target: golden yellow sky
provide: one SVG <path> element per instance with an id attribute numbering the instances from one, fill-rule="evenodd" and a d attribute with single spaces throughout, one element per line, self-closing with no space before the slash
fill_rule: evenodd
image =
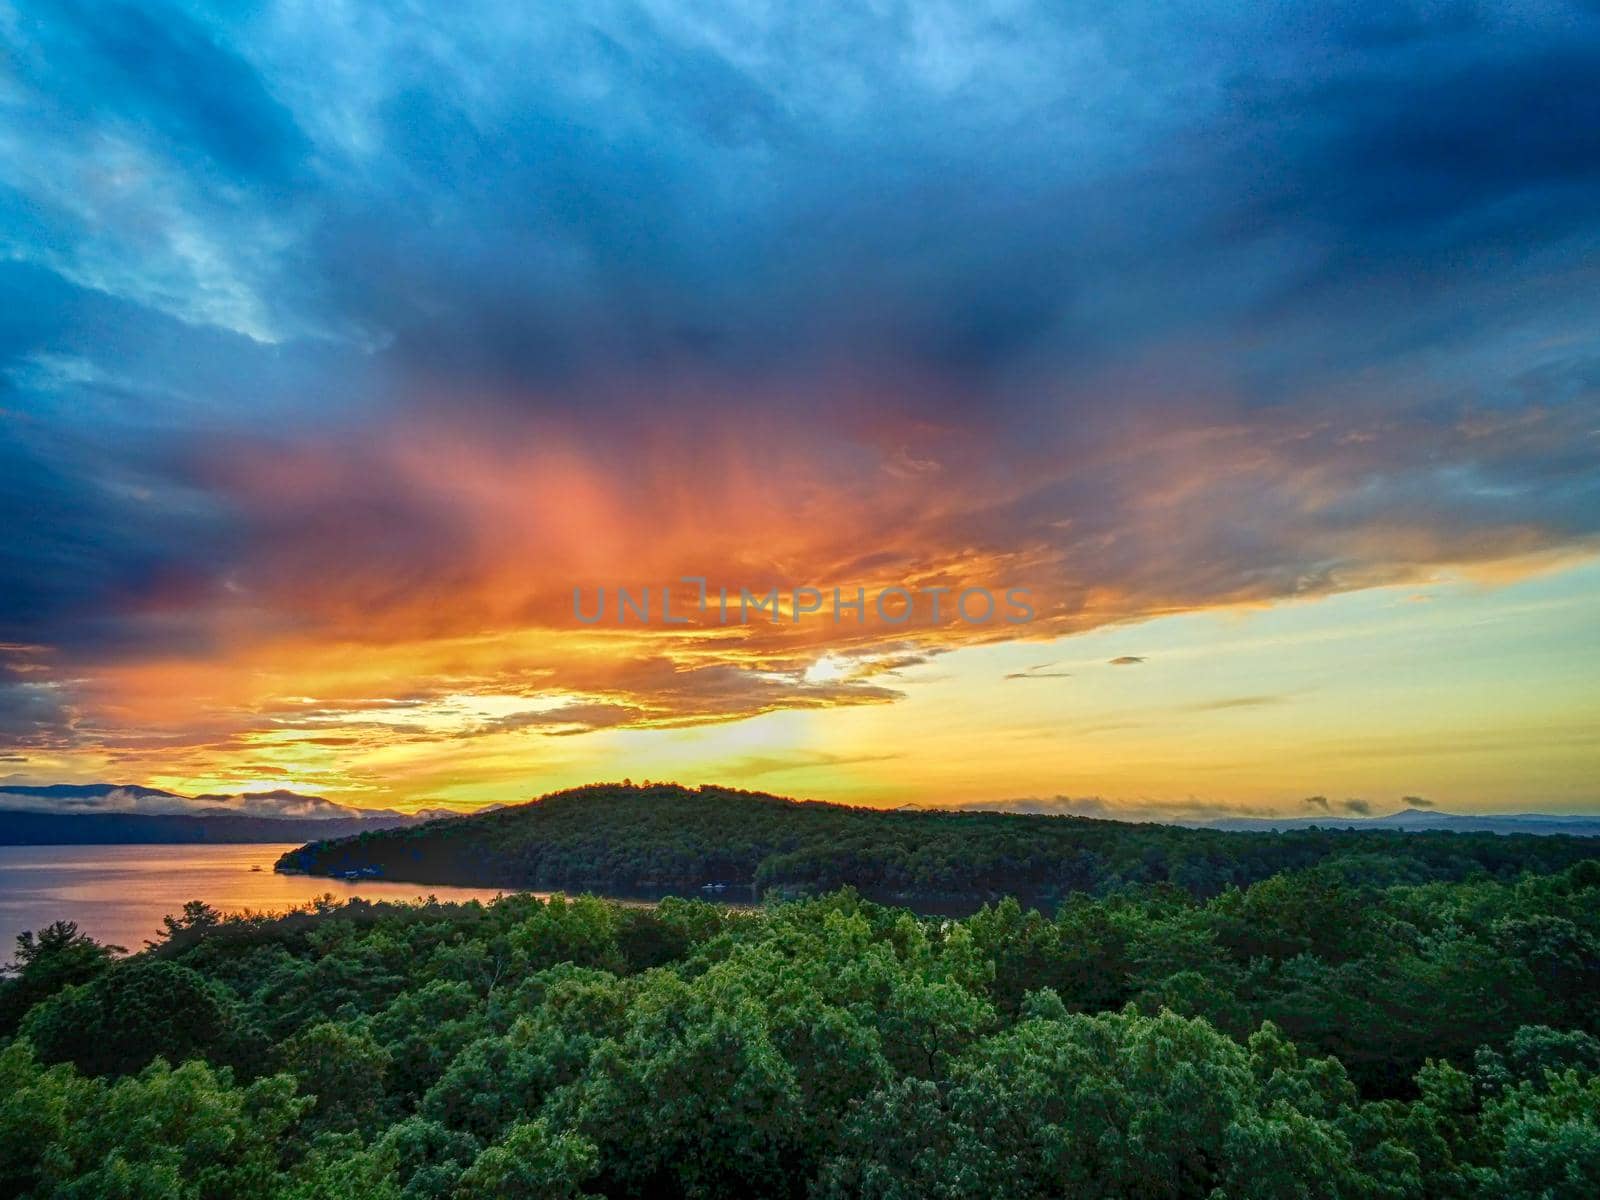
<path id="1" fill-rule="evenodd" d="M 513 801 L 598 779 L 680 779 L 873 805 L 1055 800 L 1076 810 L 1159 816 L 1301 812 L 1307 795 L 1364 801 L 1379 813 L 1415 794 L 1451 810 L 1593 810 L 1600 757 L 1600 640 L 1595 636 L 1600 567 L 1591 561 L 1489 582 L 1444 572 L 1438 580 L 1301 601 L 1235 606 L 1129 622 L 1068 636 L 972 645 L 810 646 L 777 654 L 745 629 L 667 635 L 659 630 L 532 631 L 417 639 L 392 645 L 268 643 L 220 660 L 143 663 L 105 671 L 95 686 L 95 716 L 119 732 L 95 753 L 31 754 L 29 768 L 53 778 L 134 780 L 187 793 L 288 789 L 364 806 L 461 806 Z M 749 652 L 767 655 L 775 666 L 770 696 L 730 683 L 726 696 L 698 675 Z M 616 664 L 651 663 L 649 679 Z"/>

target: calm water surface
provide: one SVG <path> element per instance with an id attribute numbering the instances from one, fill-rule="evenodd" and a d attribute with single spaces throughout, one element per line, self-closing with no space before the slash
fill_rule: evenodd
<path id="1" fill-rule="evenodd" d="M 282 911 L 329 892 L 342 899 L 358 896 L 371 900 L 412 900 L 431 894 L 443 900 L 493 899 L 499 890 L 366 880 L 356 882 L 320 877 L 274 874 L 271 864 L 297 844 L 228 845 L 0 846 L 0 964 L 11 960 L 17 934 L 62 919 L 76 921 L 81 930 L 98 939 L 137 951 L 160 930 L 163 915 L 178 912 L 187 900 L 200 899 L 223 911 Z"/>

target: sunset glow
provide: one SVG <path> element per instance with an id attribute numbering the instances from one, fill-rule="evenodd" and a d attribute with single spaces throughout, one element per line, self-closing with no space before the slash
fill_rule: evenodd
<path id="1" fill-rule="evenodd" d="M 148 22 L 130 10 L 92 29 L 8 18 L 0 271 L 0 785 L 103 780 L 226 794 L 282 788 L 366 807 L 471 809 L 599 779 L 679 779 L 875 805 L 1038 802 L 1131 815 L 1303 814 L 1307 795 L 1387 812 L 1412 795 L 1458 810 L 1600 811 L 1600 428 L 1595 178 L 1583 163 L 1476 142 L 1482 113 L 1509 104 L 1581 128 L 1593 83 L 1553 83 L 1538 35 L 1511 19 L 1444 45 L 1367 40 L 1324 79 L 1328 14 L 1250 31 L 1276 48 L 1241 75 L 1232 16 L 1213 11 L 1183 40 L 1133 25 L 1086 34 L 1038 14 L 949 11 L 943 34 L 852 10 L 838 44 L 801 11 L 648 6 L 585 24 L 496 10 L 431 33 L 372 10 L 305 35 L 295 8 Z M 831 618 L 584 624 L 573 617 L 573 590 L 674 587 L 674 612 L 690 612 L 687 576 L 734 590 L 1026 589 L 1035 615 L 1026 623 Z M 1462 83 L 1477 38 L 1508 56 L 1496 91 Z M 217 81 L 180 96 L 162 89 L 163 70 Z"/>

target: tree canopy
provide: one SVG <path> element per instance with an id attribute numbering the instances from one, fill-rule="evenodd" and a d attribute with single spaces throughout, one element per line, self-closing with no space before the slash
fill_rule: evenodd
<path id="1" fill-rule="evenodd" d="M 322 902 L 280 917 L 230 917 L 193 905 L 145 952 L 119 960 L 60 928 L 19 945 L 20 974 L 0 987 L 5 1003 L 30 1005 L 0 1055 L 0 1193 L 31 1197 L 612 1197 L 1044 1200 L 1048 1197 L 1572 1197 L 1600 1195 L 1600 862 L 1510 877 L 1483 870 L 1462 881 L 1394 882 L 1392 869 L 1339 856 L 1203 899 L 1163 882 L 1071 896 L 1051 912 L 1006 898 L 957 921 L 875 903 L 850 890 L 750 910 L 672 897 L 654 905 L 511 894 L 491 904 Z M 39 964 L 60 953 L 79 964 L 43 983 Z"/>

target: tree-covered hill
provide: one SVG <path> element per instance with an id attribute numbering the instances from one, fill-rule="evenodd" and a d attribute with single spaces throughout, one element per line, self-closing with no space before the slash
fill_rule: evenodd
<path id="1" fill-rule="evenodd" d="M 684 892 L 724 882 L 732 895 L 813 893 L 847 885 L 884 898 L 972 901 L 1009 894 L 1049 902 L 1080 891 L 1101 894 L 1124 885 L 1170 883 L 1199 898 L 1332 859 L 1353 878 L 1379 885 L 1551 873 L 1597 854 L 1595 842 L 1579 838 L 1307 829 L 1278 833 L 1248 833 L 1052 816 L 960 811 L 887 811 L 792 800 L 722 788 L 598 783 L 472 817 L 315 842 L 282 856 L 277 869 L 332 875 L 358 871 L 411 882 L 541 889 Z"/>

